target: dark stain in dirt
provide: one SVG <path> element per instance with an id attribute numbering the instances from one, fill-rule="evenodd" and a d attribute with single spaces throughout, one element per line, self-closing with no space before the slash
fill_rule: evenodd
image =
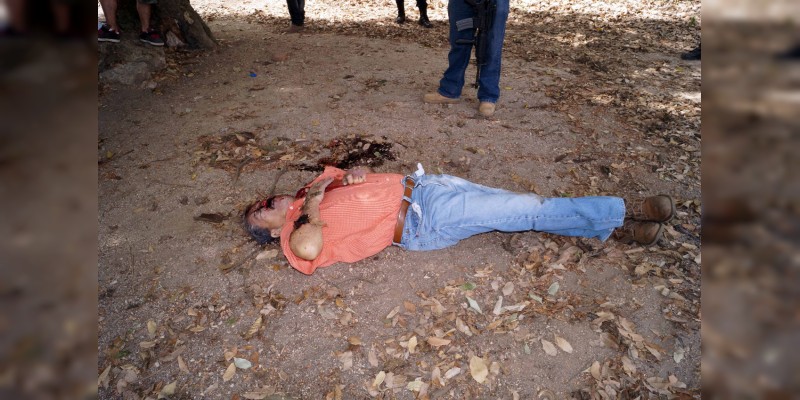
<path id="1" fill-rule="evenodd" d="M 218 224 L 229 218 L 227 217 L 229 216 L 218 213 L 203 213 L 198 216 L 194 217 L 195 220 L 203 222 L 215 223 Z"/>
<path id="2" fill-rule="evenodd" d="M 378 139 L 357 136 L 349 138 L 334 138 L 326 147 L 331 150 L 331 155 L 320 159 L 318 163 L 320 167 L 330 165 L 342 169 L 348 169 L 357 166 L 362 166 L 377 167 L 384 164 L 386 160 L 395 160 L 395 156 L 392 151 L 393 143 L 387 141 L 385 137 Z"/>
<path id="3" fill-rule="evenodd" d="M 347 169 L 357 166 L 377 167 L 382 165 L 388 160 L 396 160 L 393 150 L 394 143 L 383 137 L 352 135 L 337 137 L 326 143 L 314 140 L 294 140 L 287 138 L 273 138 L 271 142 L 267 143 L 252 132 L 240 131 L 235 133 L 218 136 L 203 135 L 199 138 L 201 159 L 210 166 L 232 172 L 237 176 L 244 170 L 256 170 L 268 165 L 270 169 L 280 169 L 287 167 L 299 170 L 319 172 L 326 166 L 334 166 L 341 169 Z"/>

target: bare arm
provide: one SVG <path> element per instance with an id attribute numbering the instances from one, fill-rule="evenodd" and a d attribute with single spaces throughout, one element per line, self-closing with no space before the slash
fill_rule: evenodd
<path id="1" fill-rule="evenodd" d="M 327 178 L 312 185 L 306 197 L 302 210 L 302 214 L 295 223 L 295 228 L 291 234 L 289 242 L 292 252 L 299 258 L 310 261 L 314 259 L 321 253 L 323 244 L 322 227 L 325 225 L 320 216 L 319 206 L 324 196 L 324 189 L 334 180 L 331 178 Z"/>

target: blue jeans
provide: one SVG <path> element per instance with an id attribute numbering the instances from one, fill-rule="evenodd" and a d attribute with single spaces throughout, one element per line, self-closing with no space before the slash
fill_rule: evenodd
<path id="1" fill-rule="evenodd" d="M 450 0 L 448 4 L 448 13 L 450 28 L 449 38 L 450 42 L 450 49 L 448 57 L 449 65 L 440 81 L 438 92 L 443 96 L 450 98 L 459 98 L 465 83 L 465 72 L 469 63 L 473 45 L 469 44 L 456 44 L 457 39 L 473 39 L 474 29 L 457 30 L 456 21 L 474 16 L 474 10 L 463 0 Z M 496 103 L 499 97 L 500 91 L 499 82 L 500 78 L 502 46 L 504 39 L 506 22 L 509 11 L 509 0 L 496 0 L 497 8 L 492 26 L 488 33 L 487 64 L 482 66 L 479 81 L 479 86 L 477 94 L 478 101 Z"/>
<path id="2" fill-rule="evenodd" d="M 513 232 L 533 230 L 568 236 L 576 236 L 606 240 L 615 228 L 622 225 L 626 213 L 623 199 L 614 197 L 546 198 L 530 193 L 518 193 L 484 186 L 448 175 L 423 175 L 410 177 L 416 182 L 411 198 L 411 203 L 406 216 L 401 243 L 396 244 L 406 249 L 419 251 L 440 249 L 454 245 L 461 240 L 480 233 L 494 231 Z"/>

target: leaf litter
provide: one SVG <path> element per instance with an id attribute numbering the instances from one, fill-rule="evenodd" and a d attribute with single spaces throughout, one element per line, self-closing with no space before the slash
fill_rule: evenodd
<path id="1" fill-rule="evenodd" d="M 576 241 L 549 238 L 542 241 L 540 250 L 534 244 L 514 254 L 521 256 L 516 267 L 508 271 L 500 267 L 478 267 L 470 277 L 476 283 L 453 282 L 451 286 L 462 291 L 460 301 L 449 297 L 446 287 L 440 293 L 427 293 L 427 299 L 417 305 L 406 299 L 401 308 L 409 314 L 419 313 L 422 324 L 418 326 L 398 309 L 386 316 L 392 336 L 407 341 L 412 337 L 427 338 L 415 345 L 408 362 L 419 363 L 421 370 L 430 371 L 430 386 L 453 386 L 467 383 L 460 374 L 467 362 L 446 351 L 447 346 L 461 350 L 473 343 L 470 338 L 481 339 L 518 332 L 521 318 L 535 321 L 525 327 L 536 327 L 540 322 L 553 320 L 577 323 L 590 321 L 598 336 L 617 346 L 619 354 L 591 364 L 589 375 L 596 380 L 587 387 L 599 396 L 619 396 L 622 392 L 646 396 L 646 392 L 670 395 L 685 393 L 686 385 L 673 376 L 659 377 L 641 375 L 650 364 L 663 366 L 665 361 L 682 362 L 684 348 L 665 349 L 639 330 L 628 310 L 621 310 L 616 307 L 602 308 L 590 298 L 581 297 L 549 279 L 567 273 L 580 273 L 592 251 L 583 249 Z M 666 248 L 676 253 L 654 251 L 627 253 L 623 255 L 628 265 L 650 265 L 645 268 L 630 269 L 633 283 L 651 287 L 664 298 L 664 319 L 679 324 L 691 324 L 700 320 L 695 299 L 699 299 L 698 276 L 691 270 L 698 263 L 697 250 L 680 244 L 689 237 L 674 230 L 668 235 Z M 282 138 L 272 142 L 259 129 L 250 132 L 232 130 L 223 134 L 222 140 L 197 155 L 197 159 L 232 173 L 264 164 L 309 168 L 319 168 L 313 164 L 325 150 L 326 144 Z M 643 119 L 634 123 L 647 127 L 689 156 L 678 164 L 690 166 L 697 160 L 690 149 L 694 139 L 665 134 L 669 127 L 680 127 L 680 123 L 667 117 L 682 109 L 671 109 L 657 121 Z M 622 54 L 636 53 L 620 41 L 611 47 L 622 50 L 610 63 L 595 55 L 596 48 L 589 46 L 581 49 L 584 53 L 572 57 L 580 69 L 582 64 L 595 73 L 608 75 L 623 58 Z M 383 337 L 360 335 L 368 352 L 367 361 L 374 368 L 379 368 L 392 358 L 402 360 L 405 355 L 402 351 L 390 351 L 392 345 L 399 347 L 399 339 L 381 347 Z M 425 380 L 407 371 L 387 369 L 383 376 L 389 378 L 384 390 L 423 391 Z M 515 40 L 521 32 L 509 32 L 508 53 L 531 58 L 542 54 L 553 55 L 553 49 L 527 49 Z M 573 97 L 563 91 L 549 92 L 558 102 L 575 103 L 586 99 L 598 101 L 589 94 L 593 80 L 588 80 Z M 185 330 L 206 336 L 212 320 L 205 311 L 195 312 L 193 323 Z M 146 340 L 137 339 L 143 352 L 160 352 L 162 347 L 175 345 L 154 340 L 149 321 Z M 600 15 L 591 25 L 594 29 L 601 28 L 608 36 L 601 39 L 607 46 L 620 31 L 609 31 L 608 18 Z M 500 272 L 503 276 L 502 297 L 482 291 L 493 283 L 486 280 Z M 242 337 L 250 339 L 256 336 L 268 321 L 262 313 Z M 576 174 L 587 173 L 585 157 L 570 156 L 561 160 L 576 166 Z M 570 355 L 570 344 L 555 334 L 554 344 L 546 340 L 557 355 L 557 348 Z M 610 96 L 620 104 L 634 104 L 636 97 L 621 91 Z M 628 170 L 631 162 L 614 160 L 609 169 L 613 175 Z M 363 148 L 373 140 L 345 136 L 348 146 Z M 661 173 L 665 179 L 676 179 L 685 168 L 665 168 Z M 262 297 L 259 309 L 269 314 L 280 310 Z M 554 10 L 542 14 L 549 18 L 565 4 L 549 0 L 546 5 Z M 697 216 L 695 205 L 679 206 L 679 212 Z M 483 314 L 478 303 L 494 305 L 491 315 Z M 629 154 L 634 164 L 644 157 L 632 148 Z M 635 46 L 640 49 L 648 43 L 660 46 L 649 36 Z M 134 381 L 139 374 L 129 367 L 125 375 Z M 639 101 L 648 102 L 659 95 L 644 94 Z M 243 392 L 243 398 L 257 398 L 263 394 Z M 500 362 L 487 366 L 486 371 L 500 370 Z M 623 3 L 630 13 L 640 6 Z M 205 391 L 211 393 L 218 387 L 213 383 Z M 239 359 L 235 350 L 227 361 Z M 109 365 L 103 372 L 107 378 L 112 370 Z M 160 329 L 162 334 L 169 329 L 165 323 Z M 574 32 L 580 32 L 580 24 L 574 24 Z M 534 342 L 529 337 L 522 349 Z M 177 354 L 178 365 L 186 362 Z M 661 12 L 665 5 L 658 5 L 656 12 Z M 690 116 L 697 112 L 687 106 Z M 362 346 L 361 339 L 357 345 L 348 340 L 349 345 Z M 470 356 L 470 375 L 474 378 Z M 535 32 L 534 37 L 542 36 L 544 32 Z M 408 332 L 393 332 L 408 327 Z M 521 14 L 511 18 L 529 18 Z M 317 310 L 335 310 L 326 306 Z M 572 5 L 586 6 L 584 1 Z M 460 383 L 447 382 L 461 378 Z M 523 297 L 532 301 L 525 305 Z M 248 326 L 239 325 L 240 332 Z M 469 296 L 465 305 L 463 295 Z M 662 357 L 671 352 L 673 357 Z M 612 247 L 609 257 L 615 253 Z"/>

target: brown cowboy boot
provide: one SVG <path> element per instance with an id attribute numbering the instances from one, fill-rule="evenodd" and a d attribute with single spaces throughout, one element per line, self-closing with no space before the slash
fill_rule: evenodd
<path id="1" fill-rule="evenodd" d="M 641 203 L 638 208 L 632 208 L 629 212 L 628 217 L 640 221 L 648 221 L 665 223 L 671 220 L 674 216 L 676 212 L 673 199 L 667 195 L 658 195 L 645 198 Z"/>
<path id="2" fill-rule="evenodd" d="M 614 239 L 625 244 L 630 244 L 635 242 L 645 246 L 649 246 L 654 244 L 659 240 L 663 233 L 663 226 L 661 223 L 649 221 L 638 221 L 626 219 L 622 227 L 617 228 L 613 233 Z"/>

